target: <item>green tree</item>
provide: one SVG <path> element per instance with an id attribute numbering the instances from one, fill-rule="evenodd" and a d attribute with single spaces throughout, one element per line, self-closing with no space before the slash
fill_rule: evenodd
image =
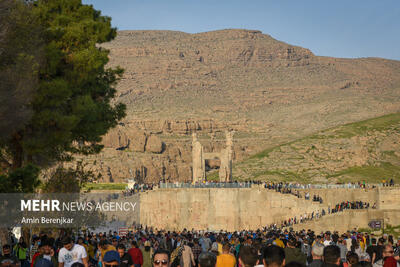
<path id="1" fill-rule="evenodd" d="M 39 83 L 31 105 L 33 112 L 31 120 L 21 130 L 14 132 L 9 140 L 3 147 L 12 169 L 20 168 L 31 162 L 41 167 L 46 167 L 61 161 L 71 160 L 75 153 L 88 154 L 98 153 L 102 149 L 101 138 L 109 129 L 116 126 L 118 122 L 125 116 L 125 105 L 111 103 L 116 91 L 114 87 L 124 71 L 119 68 L 106 68 L 109 52 L 97 45 L 112 40 L 116 35 L 116 29 L 111 27 L 111 18 L 103 16 L 90 5 L 83 5 L 80 0 L 38 0 L 33 2 L 32 14 L 38 18 L 39 24 L 43 31 L 42 37 L 45 43 L 44 54 L 46 58 L 39 71 Z"/>
<path id="2" fill-rule="evenodd" d="M 16 131 L 22 129 L 32 116 L 32 109 L 30 106 L 34 93 L 38 86 L 38 69 L 40 64 L 43 59 L 43 40 L 40 38 L 41 28 L 36 18 L 32 13 L 32 7 L 18 0 L 2 0 L 0 3 L 0 104 L 0 142 L 4 142 Z M 7 169 L 8 163 L 0 158 L 0 162 L 5 163 Z"/>
<path id="3" fill-rule="evenodd" d="M 95 173 L 91 170 L 86 169 L 87 165 L 82 161 L 77 161 L 74 167 L 63 168 L 63 166 L 59 166 L 51 170 L 46 174 L 44 175 L 43 192 L 46 193 L 78 193 L 89 183 L 97 181 L 100 175 L 95 175 Z"/>
<path id="4" fill-rule="evenodd" d="M 40 170 L 38 167 L 31 164 L 27 164 L 26 166 L 22 167 L 10 172 L 6 175 L 0 175 L 0 193 L 31 193 L 35 192 L 35 189 L 40 185 L 40 181 L 38 178 Z"/>

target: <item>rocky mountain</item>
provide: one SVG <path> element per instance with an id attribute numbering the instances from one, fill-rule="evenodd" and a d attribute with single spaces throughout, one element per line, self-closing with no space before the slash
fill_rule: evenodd
<path id="1" fill-rule="evenodd" d="M 301 138 L 297 140 L 268 149 L 256 154 L 245 160 L 237 163 L 233 171 L 238 179 L 272 180 L 279 181 L 299 181 L 303 183 L 324 182 L 328 181 L 333 182 L 358 182 L 363 181 L 379 183 L 384 179 L 388 181 L 393 178 L 396 183 L 400 182 L 400 112 L 359 122 L 344 125 L 325 130 L 315 134 Z"/>
<path id="2" fill-rule="evenodd" d="M 170 31 L 120 31 L 115 40 L 103 46 L 110 51 L 110 66 L 122 66 L 125 70 L 124 76 L 117 86 L 118 96 L 116 100 L 127 105 L 127 116 L 121 124 L 106 135 L 103 140 L 105 147 L 103 153 L 84 159 L 93 164 L 92 168 L 103 174 L 103 181 L 121 181 L 132 176 L 139 181 L 157 181 L 163 178 L 173 180 L 191 180 L 191 133 L 196 131 L 207 152 L 218 151 L 224 146 L 224 130 L 235 130 L 234 143 L 234 158 L 237 163 L 263 150 L 333 127 L 400 111 L 400 61 L 375 58 L 347 59 L 315 56 L 310 50 L 281 42 L 262 32 L 253 30 L 222 30 L 195 34 Z M 208 163 L 209 169 L 218 168 L 218 160 Z"/>

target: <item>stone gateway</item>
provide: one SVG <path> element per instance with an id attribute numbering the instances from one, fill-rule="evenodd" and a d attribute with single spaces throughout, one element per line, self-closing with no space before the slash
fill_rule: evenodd
<path id="1" fill-rule="evenodd" d="M 233 146 L 233 131 L 226 131 L 226 148 L 219 152 L 215 152 L 205 153 L 202 146 L 197 137 L 196 133 L 192 133 L 192 172 L 193 176 L 192 181 L 193 183 L 205 181 L 206 177 L 205 171 L 205 161 L 212 159 L 220 159 L 221 164 L 219 171 L 219 182 L 228 182 L 232 180 L 232 168 Z"/>

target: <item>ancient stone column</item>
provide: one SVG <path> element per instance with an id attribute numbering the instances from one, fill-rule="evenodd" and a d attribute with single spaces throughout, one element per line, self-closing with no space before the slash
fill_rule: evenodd
<path id="1" fill-rule="evenodd" d="M 232 180 L 232 167 L 233 147 L 233 132 L 228 132 L 227 130 L 226 135 L 226 148 L 221 151 L 221 163 L 219 173 L 219 178 L 220 182 L 228 182 Z"/>
<path id="2" fill-rule="evenodd" d="M 203 147 L 199 141 L 197 137 L 197 133 L 193 133 L 192 136 L 192 169 L 193 177 L 192 181 L 195 183 L 196 182 L 200 182 L 204 180 L 205 180 L 205 161 L 203 153 Z"/>

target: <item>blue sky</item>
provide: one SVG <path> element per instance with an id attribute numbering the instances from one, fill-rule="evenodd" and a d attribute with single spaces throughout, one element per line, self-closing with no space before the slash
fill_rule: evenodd
<path id="1" fill-rule="evenodd" d="M 357 58 L 358 57 L 380 57 L 400 60 L 400 0 L 273 0 L 249 0 L 245 1 L 231 0 L 82 0 L 86 4 L 91 4 L 105 15 L 112 17 L 113 26 L 121 30 L 174 30 L 193 33 L 232 28 L 254 29 L 269 34 L 276 39 L 292 44 L 308 48 L 316 55 L 325 56 Z"/>

